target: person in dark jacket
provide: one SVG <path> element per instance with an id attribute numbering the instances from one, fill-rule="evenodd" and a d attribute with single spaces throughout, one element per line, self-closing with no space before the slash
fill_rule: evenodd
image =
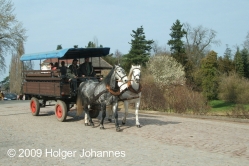
<path id="1" fill-rule="evenodd" d="M 91 62 L 89 62 L 89 57 L 86 57 L 85 60 L 85 62 L 80 65 L 79 68 L 79 78 L 82 80 L 83 77 L 83 81 L 86 77 L 95 77 L 96 74 L 94 70 Z"/>
<path id="2" fill-rule="evenodd" d="M 61 76 L 64 76 L 62 77 L 66 76 L 67 71 L 67 67 L 65 65 L 65 61 L 61 61 L 61 67 L 59 67 L 61 74 Z"/>

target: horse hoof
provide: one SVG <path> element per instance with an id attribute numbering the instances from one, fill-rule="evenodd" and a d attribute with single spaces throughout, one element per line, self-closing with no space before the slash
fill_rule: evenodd
<path id="1" fill-rule="evenodd" d="M 94 123 L 91 123 L 91 126 L 94 127 Z"/>
<path id="2" fill-rule="evenodd" d="M 100 128 L 101 130 L 105 129 L 104 126 L 101 126 Z"/>
<path id="3" fill-rule="evenodd" d="M 118 126 L 116 129 L 116 132 L 120 132 L 121 130 Z"/>
<path id="4" fill-rule="evenodd" d="M 141 128 L 141 125 L 137 125 L 137 128 Z"/>
<path id="5" fill-rule="evenodd" d="M 85 126 L 88 126 L 88 123 L 85 123 Z"/>
<path id="6" fill-rule="evenodd" d="M 112 120 L 112 119 L 108 119 L 108 120 L 111 124 Z"/>

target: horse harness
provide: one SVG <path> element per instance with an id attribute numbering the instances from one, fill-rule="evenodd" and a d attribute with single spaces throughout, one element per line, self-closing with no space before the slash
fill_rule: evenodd
<path id="1" fill-rule="evenodd" d="M 129 90 L 130 91 L 133 93 L 137 94 L 141 92 L 142 88 L 142 86 L 139 82 L 139 89 L 137 90 L 134 89 L 131 84 L 131 80 L 129 80 L 127 84 L 128 85 L 127 88 L 122 91 L 118 97 L 119 99 L 119 101 L 131 100 L 134 99 L 139 98 L 139 96 L 127 98 L 121 99 L 120 96 L 124 93 Z"/>
<path id="2" fill-rule="evenodd" d="M 106 85 L 106 89 L 101 92 L 97 95 L 93 97 L 93 99 L 89 102 L 92 103 L 98 99 L 101 95 L 107 92 L 108 92 L 115 96 L 119 96 L 121 92 L 120 93 L 120 88 L 116 89 L 111 89 L 110 85 Z M 126 76 L 121 77 L 118 72 L 117 73 L 115 69 L 115 73 L 121 78 L 121 80 Z"/>

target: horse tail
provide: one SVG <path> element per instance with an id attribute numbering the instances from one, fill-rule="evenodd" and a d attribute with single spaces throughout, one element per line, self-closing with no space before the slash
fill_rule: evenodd
<path id="1" fill-rule="evenodd" d="M 83 110 L 82 102 L 82 98 L 80 94 L 81 90 L 81 84 L 78 89 L 77 98 L 76 104 L 77 106 L 77 114 L 78 116 L 82 114 Z"/>

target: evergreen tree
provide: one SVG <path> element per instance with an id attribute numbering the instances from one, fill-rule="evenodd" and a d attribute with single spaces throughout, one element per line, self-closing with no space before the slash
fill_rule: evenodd
<path id="1" fill-rule="evenodd" d="M 146 38 L 143 27 L 142 26 L 139 28 L 137 28 L 137 31 L 133 30 L 131 35 L 133 38 L 129 44 L 131 44 L 131 48 L 128 54 L 124 55 L 124 68 L 128 71 L 132 63 L 133 64 L 139 64 L 145 66 L 147 61 L 149 60 L 150 51 L 152 48 L 151 46 L 154 41 L 152 40 L 146 40 Z"/>
<path id="2" fill-rule="evenodd" d="M 249 66 L 248 57 L 248 53 L 247 49 L 244 48 L 241 52 L 242 59 L 243 63 L 244 71 L 244 77 L 249 78 Z"/>
<path id="3" fill-rule="evenodd" d="M 244 77 L 244 65 L 243 61 L 242 56 L 238 47 L 237 46 L 237 50 L 235 56 L 234 55 L 235 69 L 236 73 L 241 77 Z"/>
<path id="4" fill-rule="evenodd" d="M 173 23 L 173 25 L 170 30 L 173 31 L 170 33 L 171 39 L 172 40 L 169 40 L 167 44 L 170 46 L 171 53 L 174 58 L 180 63 L 183 65 L 185 65 L 187 57 L 186 59 L 186 56 L 185 51 L 184 44 L 182 40 L 182 39 L 186 33 L 186 31 L 182 28 L 183 26 L 178 19 L 177 19 L 175 23 Z"/>
<path id="5" fill-rule="evenodd" d="M 217 57 L 217 53 L 213 51 L 212 51 L 208 53 L 208 55 L 203 59 L 202 60 L 201 65 L 202 83 L 202 88 L 204 96 L 206 96 L 208 100 L 217 99 L 218 93 L 218 72 Z"/>
<path id="6" fill-rule="evenodd" d="M 9 91 L 9 84 L 10 80 L 8 75 L 7 77 L 4 78 L 3 81 L 0 82 L 1 84 L 1 89 L 6 89 L 4 90 Z"/>
<path id="7" fill-rule="evenodd" d="M 226 49 L 223 57 L 219 57 L 218 60 L 218 69 L 220 73 L 225 74 L 228 76 L 230 72 L 234 70 L 235 68 L 234 69 L 234 64 L 232 60 L 232 55 L 231 50 L 227 45 L 227 48 Z"/>

